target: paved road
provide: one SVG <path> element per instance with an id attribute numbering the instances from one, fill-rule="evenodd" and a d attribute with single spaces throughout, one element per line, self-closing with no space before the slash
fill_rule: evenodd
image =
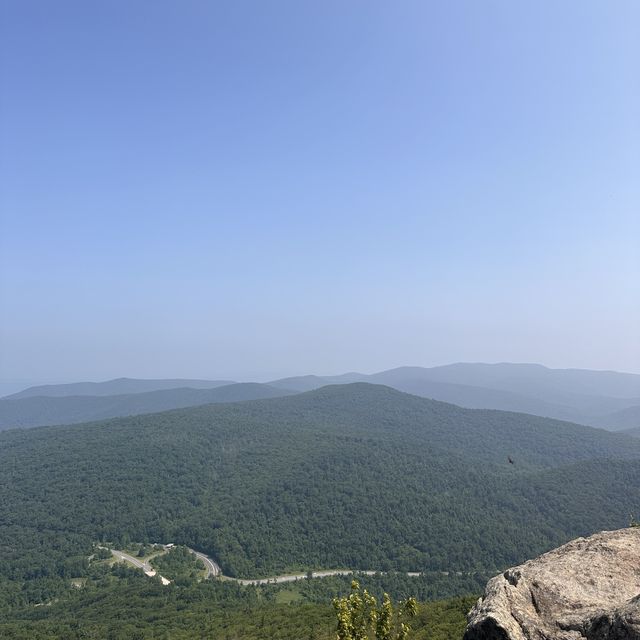
<path id="1" fill-rule="evenodd" d="M 144 562 L 130 555 L 118 550 L 110 549 L 111 553 L 117 560 L 122 561 L 128 562 L 136 567 L 141 569 L 146 572 L 153 571 L 152 567 L 148 562 Z"/>
<path id="2" fill-rule="evenodd" d="M 300 573 L 275 576 L 270 578 L 254 579 L 242 579 L 226 577 L 226 579 L 235 581 L 243 585 L 277 584 L 297 581 L 308 577 L 309 573 Z M 155 575 L 155 571 L 148 562 L 144 562 L 130 555 L 118 550 L 110 549 L 113 556 L 120 561 L 125 561 L 143 570 L 146 574 L 151 576 Z M 212 577 L 223 577 L 221 567 L 210 557 L 203 553 L 190 549 L 188 550 L 204 563 L 207 572 L 205 577 L 208 579 Z M 331 576 L 350 575 L 357 573 L 368 575 L 374 575 L 379 572 L 371 570 L 360 571 L 358 570 L 326 570 L 324 571 L 315 571 L 311 573 L 311 577 L 315 578 L 319 578 Z M 407 572 L 405 575 L 412 577 L 416 577 L 422 574 L 415 572 Z M 160 576 L 164 584 L 169 584 L 168 580 Z"/>
<path id="3" fill-rule="evenodd" d="M 279 583 L 294 582 L 308 577 L 308 573 L 283 575 L 270 578 L 256 579 L 242 579 L 230 578 L 243 585 L 279 584 Z M 381 572 L 370 570 L 325 570 L 323 571 L 315 571 L 311 572 L 311 578 L 319 578 L 331 576 L 342 576 L 356 574 L 374 575 Z M 422 574 L 415 572 L 409 572 L 404 575 L 412 577 L 416 577 Z"/>
<path id="4" fill-rule="evenodd" d="M 127 562 L 138 568 L 142 569 L 147 576 L 151 577 L 155 576 L 157 572 L 153 568 L 148 561 L 142 561 L 122 551 L 118 550 L 110 549 L 113 556 L 117 560 Z M 170 584 L 171 581 L 161 575 L 160 577 L 162 584 L 166 585 Z"/>
<path id="5" fill-rule="evenodd" d="M 222 572 L 220 566 L 212 559 L 208 556 L 203 553 L 196 551 L 192 549 L 189 549 L 195 556 L 203 562 L 207 571 L 206 578 L 222 576 Z"/>

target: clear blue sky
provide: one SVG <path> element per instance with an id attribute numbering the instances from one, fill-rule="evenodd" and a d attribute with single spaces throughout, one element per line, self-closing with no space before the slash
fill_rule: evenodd
<path id="1" fill-rule="evenodd" d="M 58 381 L 133 376 L 266 377 L 283 374 L 378 370 L 404 364 L 431 365 L 457 361 L 533 361 L 557 367 L 608 368 L 640 372 L 640 3 L 634 1 L 370 1 L 274 2 L 4 0 L 0 5 L 1 103 L 0 110 L 0 380 Z"/>

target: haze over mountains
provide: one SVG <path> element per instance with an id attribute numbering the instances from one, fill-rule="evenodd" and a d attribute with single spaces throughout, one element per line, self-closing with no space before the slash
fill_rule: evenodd
<path id="1" fill-rule="evenodd" d="M 0 436 L 0 482 L 4 519 L 0 526 L 0 544 L 7 546 L 17 537 L 25 542 L 11 564 L 23 568 L 27 576 L 34 560 L 46 567 L 56 558 L 32 558 L 29 545 L 46 549 L 60 532 L 74 532 L 64 545 L 76 544 L 79 553 L 94 540 L 172 540 L 213 554 L 228 575 L 253 577 L 305 566 L 411 570 L 490 570 L 514 563 L 571 537 L 601 528 L 625 526 L 629 513 L 640 510 L 640 441 L 625 435 L 524 414 L 467 409 L 402 393 L 384 386 L 356 383 L 331 386 L 287 397 L 205 406 L 81 425 L 7 431 Z"/>
<path id="2" fill-rule="evenodd" d="M 70 423 L 159 411 L 214 402 L 226 402 L 264 398 L 316 389 L 326 385 L 365 382 L 389 386 L 397 390 L 470 408 L 482 408 L 521 412 L 615 430 L 640 427 L 640 375 L 614 372 L 571 369 L 551 369 L 535 364 L 498 364 L 460 363 L 433 368 L 403 367 L 368 375 L 354 372 L 336 376 L 301 376 L 276 380 L 267 384 L 233 385 L 230 381 L 182 380 L 140 380 L 123 378 L 101 383 L 81 383 L 33 387 L 0 399 L 0 429 Z"/>
<path id="3" fill-rule="evenodd" d="M 622 433 L 636 437 L 640 437 L 640 427 L 634 427 L 632 428 L 623 430 Z"/>
<path id="4" fill-rule="evenodd" d="M 126 416 L 157 412 L 186 407 L 192 407 L 211 403 L 232 402 L 284 396 L 291 392 L 264 384 L 252 383 L 235 383 L 209 388 L 167 388 L 144 392 L 110 395 L 64 395 L 60 389 L 52 389 L 59 394 L 55 396 L 30 395 L 0 399 L 0 429 L 32 427 L 46 425 L 69 424 Z M 126 386 L 143 388 L 151 385 L 136 385 L 135 382 L 152 382 L 129 380 L 132 384 Z M 119 384 L 111 387 L 120 388 L 125 385 Z M 105 387 L 100 387 L 100 391 L 105 391 Z"/>
<path id="5" fill-rule="evenodd" d="M 228 380 L 213 380 L 215 381 L 192 379 L 145 379 L 119 378 L 104 382 L 82 382 L 66 384 L 55 384 L 35 386 L 6 396 L 15 399 L 37 396 L 57 397 L 76 396 L 104 396 L 139 393 L 179 388 L 208 389 L 231 384 L 235 381 Z"/>
<path id="6" fill-rule="evenodd" d="M 34 396 L 2 399 L 2 403 L 33 406 L 104 413 L 114 408 L 141 411 L 169 402 L 208 402 L 204 405 L 85 423 L 0 432 L 0 549 L 0 611 L 34 610 L 33 604 L 61 602 L 72 610 L 81 591 L 99 599 L 115 593 L 130 581 L 125 570 L 93 562 L 97 545 L 126 550 L 135 542 L 172 542 L 202 551 L 216 560 L 228 577 L 257 578 L 311 570 L 344 568 L 391 572 L 423 572 L 417 580 L 439 594 L 458 595 L 479 590 L 489 575 L 580 535 L 627 525 L 631 514 L 640 514 L 640 439 L 630 435 L 523 413 L 465 408 L 366 382 L 347 383 L 342 375 L 340 382 L 304 392 L 288 390 L 286 385 L 320 385 L 327 380 L 307 377 L 266 384 L 231 384 L 208 389 L 166 389 L 108 396 Z M 151 601 L 146 581 L 134 591 L 142 608 Z M 395 384 L 406 383 L 403 371 L 384 372 Z M 245 597 L 237 584 L 234 598 Z M 228 580 L 210 587 L 228 588 Z"/>
<path id="7" fill-rule="evenodd" d="M 640 406 L 640 375 L 614 372 L 571 369 L 551 369 L 537 364 L 509 364 L 460 363 L 432 368 L 402 367 L 370 375 L 353 373 L 335 377 L 306 376 L 275 381 L 270 385 L 302 390 L 309 390 L 327 384 L 361 381 L 383 384 L 405 392 L 448 402 L 470 408 L 487 408 L 522 412 L 612 429 L 628 427 L 626 415 L 618 412 Z"/>

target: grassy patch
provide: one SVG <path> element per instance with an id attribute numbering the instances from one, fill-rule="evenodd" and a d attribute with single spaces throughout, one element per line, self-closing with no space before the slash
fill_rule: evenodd
<path id="1" fill-rule="evenodd" d="M 283 589 L 276 594 L 275 599 L 276 604 L 292 604 L 290 603 L 298 602 L 302 600 L 302 596 L 298 590 L 294 588 L 287 589 Z"/>

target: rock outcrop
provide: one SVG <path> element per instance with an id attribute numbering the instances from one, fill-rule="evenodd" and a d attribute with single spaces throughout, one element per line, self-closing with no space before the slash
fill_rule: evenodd
<path id="1" fill-rule="evenodd" d="M 470 612 L 464 640 L 640 640 L 640 527 L 599 533 L 587 538 L 579 538 L 522 565 L 509 569 L 488 582 L 483 596 Z"/>

